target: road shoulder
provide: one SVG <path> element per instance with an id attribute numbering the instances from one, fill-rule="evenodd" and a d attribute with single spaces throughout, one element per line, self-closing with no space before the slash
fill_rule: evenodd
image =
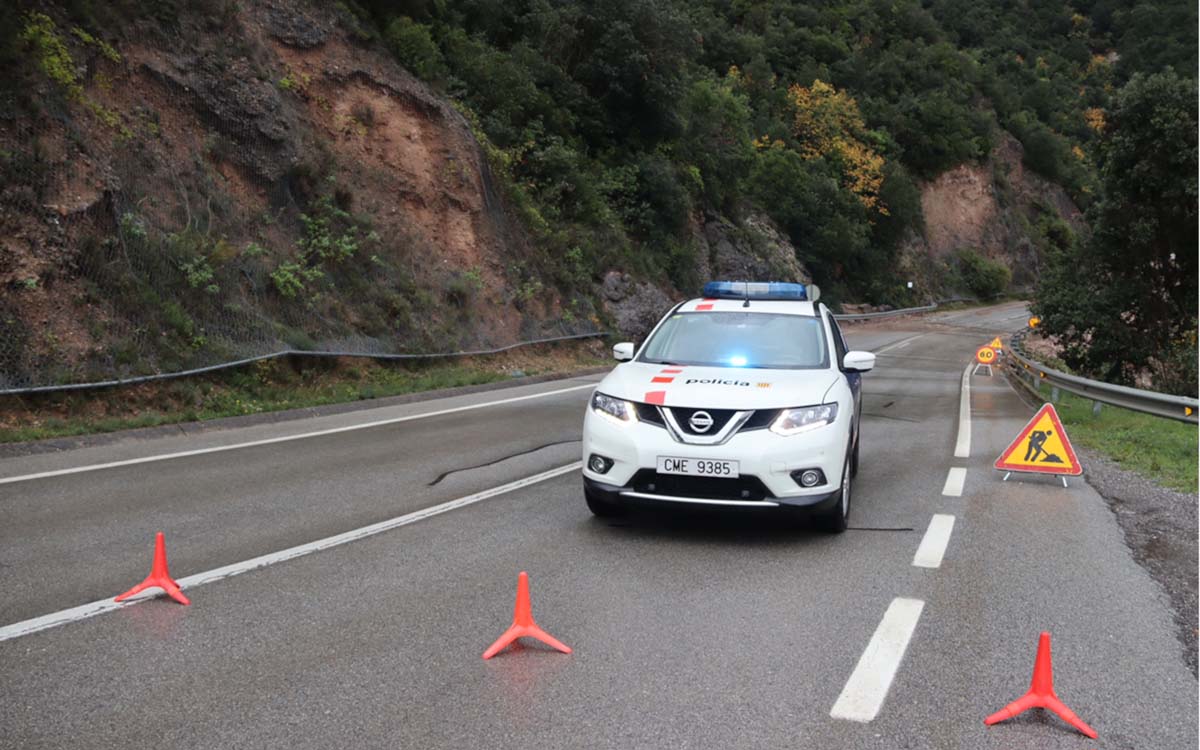
<path id="1" fill-rule="evenodd" d="M 1184 657 L 1193 676 L 1197 676 L 1198 593 L 1196 572 L 1198 567 L 1197 512 L 1197 495 L 1178 492 L 1160 486 L 1140 474 L 1126 470 L 1095 452 L 1084 449 L 1079 452 L 1085 466 L 1087 481 L 1106 501 L 1115 515 L 1134 558 L 1167 593 L 1175 622 L 1177 637 L 1184 647 Z"/>

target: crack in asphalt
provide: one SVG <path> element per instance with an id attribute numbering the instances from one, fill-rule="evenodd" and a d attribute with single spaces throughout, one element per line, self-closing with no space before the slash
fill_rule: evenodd
<path id="1" fill-rule="evenodd" d="M 862 416 L 889 420 L 913 423 L 920 423 L 922 420 L 906 417 L 896 415 L 882 414 L 864 411 Z"/>
<path id="2" fill-rule="evenodd" d="M 572 443 L 580 443 L 582 439 L 572 439 L 547 443 L 525 450 L 506 455 L 487 462 L 475 465 L 453 469 L 444 472 L 432 481 L 427 484 L 428 488 L 434 486 L 440 483 L 448 476 L 452 474 L 491 466 L 516 457 L 536 452 L 545 448 Z"/>
<path id="3" fill-rule="evenodd" d="M 848 526 L 847 531 L 892 531 L 911 532 L 915 530 L 914 527 L 866 527 Z"/>

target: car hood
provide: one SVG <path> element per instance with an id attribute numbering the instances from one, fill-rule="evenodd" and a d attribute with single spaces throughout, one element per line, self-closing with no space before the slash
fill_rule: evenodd
<path id="1" fill-rule="evenodd" d="M 671 406 L 736 409 L 740 410 L 799 406 L 822 403 L 838 375 L 830 370 L 772 370 L 766 369 L 661 365 L 636 362 L 628 362 L 617 366 L 598 386 L 598 390 L 612 396 L 638 402 L 655 403 Z"/>

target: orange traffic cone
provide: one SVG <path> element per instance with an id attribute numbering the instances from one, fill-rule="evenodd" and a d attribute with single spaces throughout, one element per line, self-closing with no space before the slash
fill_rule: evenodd
<path id="1" fill-rule="evenodd" d="M 533 637 L 564 653 L 571 653 L 572 649 L 554 638 L 537 626 L 532 616 L 527 572 L 521 571 L 519 575 L 513 622 L 507 631 L 484 652 L 482 658 L 487 660 L 521 637 Z"/>
<path id="2" fill-rule="evenodd" d="M 1031 708 L 1042 708 L 1050 710 L 1083 734 L 1093 739 L 1097 738 L 1097 733 L 1064 704 L 1058 698 L 1054 691 L 1051 658 L 1050 635 L 1047 631 L 1040 634 L 1031 686 L 1027 694 L 986 718 L 984 724 L 991 725 L 1009 719 Z"/>
<path id="3" fill-rule="evenodd" d="M 128 591 L 116 597 L 115 601 L 122 601 L 150 587 L 158 587 L 162 589 L 172 598 L 180 604 L 189 605 L 190 601 L 182 592 L 176 583 L 170 576 L 166 557 L 164 535 L 161 531 L 156 534 L 155 548 L 152 569 L 148 577 L 144 581 Z"/>

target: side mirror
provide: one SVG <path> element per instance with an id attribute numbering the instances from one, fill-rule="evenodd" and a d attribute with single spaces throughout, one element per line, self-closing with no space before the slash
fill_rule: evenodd
<path id="1" fill-rule="evenodd" d="M 634 353 L 634 344 L 630 342 L 622 342 L 613 346 L 612 351 L 614 359 L 618 361 L 628 361 L 633 359 Z"/>
<path id="2" fill-rule="evenodd" d="M 843 370 L 850 372 L 866 372 L 872 370 L 875 365 L 876 356 L 874 353 L 865 351 L 850 351 L 845 354 L 843 361 Z"/>

